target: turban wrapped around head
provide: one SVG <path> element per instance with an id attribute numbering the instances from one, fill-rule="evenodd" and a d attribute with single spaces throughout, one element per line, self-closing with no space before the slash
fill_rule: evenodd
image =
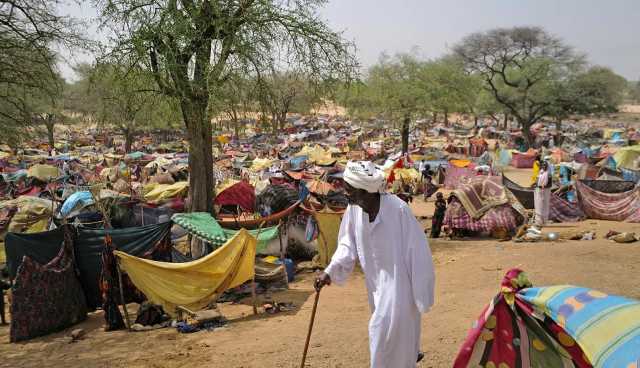
<path id="1" fill-rule="evenodd" d="M 386 184 L 386 180 L 383 171 L 377 168 L 375 164 L 369 161 L 349 161 L 346 166 L 343 176 L 344 181 L 353 187 L 358 189 L 362 189 L 370 193 L 381 193 L 384 191 Z"/>

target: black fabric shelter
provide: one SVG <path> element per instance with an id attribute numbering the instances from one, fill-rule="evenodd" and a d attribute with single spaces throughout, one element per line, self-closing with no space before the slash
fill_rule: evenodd
<path id="1" fill-rule="evenodd" d="M 75 265 L 79 272 L 79 278 L 87 300 L 87 308 L 94 309 L 102 305 L 99 283 L 102 270 L 101 259 L 101 254 L 104 248 L 105 235 L 109 233 L 116 249 L 138 257 L 149 257 L 158 243 L 170 236 L 171 222 L 121 229 L 78 229 L 74 237 L 74 244 L 73 248 Z M 26 255 L 38 263 L 44 265 L 48 263 L 58 254 L 63 243 L 64 235 L 63 227 L 48 232 L 25 234 L 8 233 L 5 242 L 7 257 L 7 263 L 11 277 L 15 277 L 18 268 Z"/>

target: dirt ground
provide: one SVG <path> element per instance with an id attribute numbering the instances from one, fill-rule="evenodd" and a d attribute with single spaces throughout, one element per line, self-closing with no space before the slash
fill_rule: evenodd
<path id="1" fill-rule="evenodd" d="M 509 268 L 519 267 L 527 271 L 534 285 L 573 284 L 639 299 L 640 243 L 618 244 L 603 239 L 604 233 L 611 229 L 622 231 L 640 231 L 640 225 L 589 220 L 577 224 L 557 224 L 545 229 L 551 231 L 594 229 L 598 239 L 591 241 L 568 241 L 529 243 L 499 242 L 489 239 L 473 239 L 457 241 L 435 240 L 430 241 L 437 275 L 436 305 L 423 319 L 422 347 L 427 357 L 418 367 L 450 367 L 469 328 L 484 306 L 496 293 L 502 276 Z M 288 291 L 271 294 L 274 301 L 293 302 L 296 306 L 294 311 L 271 315 L 263 313 L 253 317 L 248 299 L 237 305 L 221 304 L 221 311 L 231 321 L 227 326 L 213 331 L 181 334 L 170 328 L 146 332 L 104 332 L 102 312 L 91 313 L 88 320 L 75 327 L 87 330 L 86 338 L 69 344 L 69 330 L 23 343 L 8 344 L 8 326 L 0 326 L 0 367 L 232 367 L 237 368 L 262 367 L 298 367 L 313 303 L 312 274 L 298 274 Z M 344 287 L 331 286 L 322 291 L 307 363 L 307 367 L 368 367 L 367 321 L 369 314 L 363 275 L 357 271 Z M 431 216 L 434 204 L 419 200 L 412 205 L 416 216 Z M 508 175 L 525 184 L 529 171 L 514 171 Z"/>

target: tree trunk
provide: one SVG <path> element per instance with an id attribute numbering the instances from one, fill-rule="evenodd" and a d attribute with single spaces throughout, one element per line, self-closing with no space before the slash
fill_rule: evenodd
<path id="1" fill-rule="evenodd" d="M 432 115 L 432 123 L 434 124 L 438 123 L 437 122 L 438 113 L 434 111 Z"/>
<path id="2" fill-rule="evenodd" d="M 445 126 L 449 127 L 448 115 L 448 111 L 446 108 L 444 111 L 444 120 Z"/>
<path id="3" fill-rule="evenodd" d="M 503 126 L 503 130 L 508 130 L 508 124 L 509 116 L 508 114 L 504 114 Z"/>
<path id="4" fill-rule="evenodd" d="M 519 121 L 520 125 L 522 126 L 522 130 L 523 136 L 527 145 L 527 148 L 534 148 L 535 138 L 531 132 L 530 129 L 533 124 L 532 122 L 526 121 Z"/>
<path id="5" fill-rule="evenodd" d="M 477 115 L 474 115 L 474 127 L 476 127 L 477 129 L 478 125 L 478 120 L 479 120 Z"/>
<path id="6" fill-rule="evenodd" d="M 408 151 L 409 142 L 410 120 L 411 120 L 409 115 L 405 115 L 403 121 L 401 133 L 402 139 L 402 153 L 407 153 Z"/>
<path id="7" fill-rule="evenodd" d="M 555 145 L 559 147 L 563 143 L 564 139 L 564 134 L 562 134 L 562 121 L 559 117 L 556 121 L 556 134 L 554 138 L 554 141 Z"/>
<path id="8" fill-rule="evenodd" d="M 123 133 L 125 138 L 125 153 L 130 153 L 131 151 L 132 144 L 133 140 L 133 134 L 134 136 L 132 129 L 123 129 Z"/>
<path id="9" fill-rule="evenodd" d="M 45 122 L 47 130 L 48 139 L 48 143 L 51 150 L 55 148 L 54 143 L 54 136 L 55 116 L 50 114 L 49 113 Z"/>
<path id="10" fill-rule="evenodd" d="M 207 107 L 207 101 L 182 100 L 181 105 L 183 117 L 187 130 L 187 138 L 189 142 L 189 198 L 190 202 L 188 210 L 191 212 L 207 212 L 213 214 L 213 202 L 215 182 L 213 177 L 212 132 L 212 127 L 211 122 L 207 117 L 206 109 Z M 192 249 L 192 254 L 200 256 L 201 249 Z"/>

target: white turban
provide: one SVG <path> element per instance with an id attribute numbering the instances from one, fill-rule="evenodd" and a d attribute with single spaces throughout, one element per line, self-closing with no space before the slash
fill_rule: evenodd
<path id="1" fill-rule="evenodd" d="M 382 170 L 378 169 L 375 164 L 369 161 L 349 161 L 346 166 L 343 176 L 344 181 L 355 188 L 362 189 L 370 193 L 380 193 L 384 191 L 386 184 L 386 179 Z"/>

